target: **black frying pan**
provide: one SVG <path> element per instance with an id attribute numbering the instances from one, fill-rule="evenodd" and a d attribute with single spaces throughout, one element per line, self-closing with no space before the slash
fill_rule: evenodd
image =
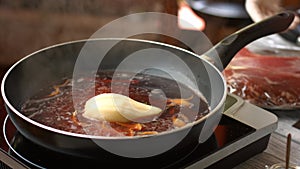
<path id="1" fill-rule="evenodd" d="M 242 48 L 249 43 L 261 37 L 283 31 L 288 28 L 294 17 L 293 13 L 289 12 L 284 12 L 257 23 L 253 24 L 230 35 L 201 56 L 180 48 L 162 43 L 144 40 L 128 39 L 124 40 L 116 39 L 102 39 L 82 40 L 64 43 L 53 46 L 40 50 L 25 57 L 16 63 L 8 70 L 3 79 L 1 87 L 1 92 L 10 118 L 20 133 L 30 140 L 47 148 L 64 153 L 80 157 L 102 159 L 102 160 L 114 158 L 117 164 L 127 161 L 129 166 L 142 162 L 146 164 L 157 160 L 162 163 L 167 159 L 178 160 L 183 155 L 192 151 L 198 144 L 202 131 L 213 131 L 217 124 L 211 123 L 210 119 L 218 118 L 222 112 L 227 94 L 225 78 L 222 75 L 222 67 L 215 66 L 204 58 L 211 57 L 215 57 L 216 53 L 220 56 L 224 68 L 227 65 L 235 54 Z M 20 111 L 20 107 L 24 101 L 36 93 L 46 85 L 52 84 L 64 77 L 68 76 L 72 76 L 75 64 L 80 51 L 84 45 L 101 46 L 118 41 L 118 42 L 105 58 L 104 69 L 114 69 L 125 56 L 133 52 L 149 48 L 157 48 L 169 51 L 176 54 L 180 58 L 190 67 L 195 76 L 200 90 L 208 101 L 211 108 L 211 112 L 203 118 L 179 129 L 151 136 L 141 137 L 95 137 L 88 135 L 70 133 L 49 127 L 34 121 L 23 115 Z M 112 153 L 106 149 L 107 147 L 118 149 L 124 149 L 124 152 L 131 151 L 131 154 L 137 154 L 141 151 L 147 151 L 158 150 L 165 147 L 161 144 L 178 139 L 176 138 L 183 138 L 177 142 L 168 150 L 160 154 L 153 154 L 140 158 L 130 157 Z M 89 61 L 81 68 L 89 70 Z M 96 59 L 91 53 L 91 60 Z M 101 147 L 97 145 L 102 145 L 106 148 Z"/>

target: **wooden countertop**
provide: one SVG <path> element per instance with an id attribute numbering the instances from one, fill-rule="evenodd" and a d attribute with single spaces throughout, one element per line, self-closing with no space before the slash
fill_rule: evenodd
<path id="1" fill-rule="evenodd" d="M 285 163 L 286 148 L 287 138 L 288 133 L 291 133 L 292 137 L 290 157 L 290 163 L 296 164 L 296 165 L 300 166 L 300 129 L 293 127 L 296 122 L 300 120 L 300 110 L 295 110 L 293 111 L 272 111 L 277 115 L 279 120 L 278 123 L 278 127 L 271 135 L 269 143 L 267 149 L 263 152 L 253 157 L 241 164 L 235 167 L 234 169 L 262 169 L 266 166 L 270 166 L 277 163 Z"/>

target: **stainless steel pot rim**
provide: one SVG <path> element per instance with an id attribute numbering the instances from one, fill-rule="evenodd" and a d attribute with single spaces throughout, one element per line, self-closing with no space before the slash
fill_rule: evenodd
<path id="1" fill-rule="evenodd" d="M 21 59 L 11 66 L 5 74 L 2 80 L 1 87 L 1 93 L 4 101 L 7 106 L 18 116 L 24 120 L 36 126 L 52 132 L 58 133 L 69 136 L 84 138 L 90 139 L 121 140 L 136 139 L 140 138 L 155 137 L 170 134 L 174 132 L 184 130 L 190 128 L 199 123 L 200 123 L 208 118 L 213 114 L 218 113 L 218 110 L 222 109 L 226 99 L 227 94 L 226 85 L 226 81 L 224 77 L 217 67 L 207 60 L 202 58 L 201 56 L 194 53 L 185 49 L 172 45 L 160 42 L 148 40 L 139 39 L 121 38 L 94 38 L 92 39 L 86 39 L 70 41 L 53 45 L 48 47 L 43 48 L 32 53 L 28 55 Z M 25 60 L 34 55 L 43 51 L 49 50 L 49 49 L 70 44 L 82 42 L 95 41 L 99 41 L 102 40 L 102 41 L 109 40 L 120 41 L 122 40 L 149 43 L 155 44 L 175 49 L 181 51 L 198 58 L 216 70 L 214 71 L 219 75 L 222 80 L 224 91 L 220 101 L 209 113 L 200 119 L 196 121 L 189 123 L 182 127 L 168 131 L 163 132 L 153 135 L 135 136 L 129 137 L 131 136 L 121 137 L 112 137 L 98 136 L 83 134 L 74 133 L 61 130 L 51 127 L 45 125 L 37 122 L 29 118 L 21 113 L 11 104 L 6 96 L 5 89 L 5 82 L 11 71 Z"/>

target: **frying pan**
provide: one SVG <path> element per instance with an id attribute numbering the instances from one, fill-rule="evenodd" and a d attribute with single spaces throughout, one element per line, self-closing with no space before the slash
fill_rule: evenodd
<path id="1" fill-rule="evenodd" d="M 112 39 L 106 38 L 74 41 L 56 45 L 45 48 L 29 55 L 17 62 L 8 70 L 3 79 L 1 86 L 1 91 L 9 117 L 20 133 L 30 140 L 37 144 L 56 151 L 78 157 L 102 159 L 115 159 L 118 165 L 121 163 L 136 164 L 140 162 L 144 164 L 151 163 L 155 160 L 162 165 L 168 160 L 177 160 L 194 149 L 199 143 L 202 131 L 212 131 L 207 133 L 211 133 L 217 125 L 208 119 L 219 118 L 224 106 L 227 93 L 225 80 L 222 74 L 222 67 L 217 67 L 205 58 L 214 58 L 219 55 L 224 68 L 239 50 L 249 43 L 261 37 L 283 31 L 288 28 L 294 17 L 293 13 L 287 11 L 271 17 L 258 23 L 250 25 L 230 35 L 221 41 L 212 48 L 200 56 L 194 53 L 178 47 L 158 42 L 144 40 L 130 39 Z M 87 44 L 99 47 L 116 42 L 118 42 L 106 55 L 105 59 L 101 65 L 102 69 L 115 69 L 124 58 L 123 57 L 140 50 L 152 48 L 164 50 L 174 54 L 182 60 L 191 70 L 196 78 L 199 89 L 207 100 L 211 108 L 211 112 L 204 117 L 179 129 L 176 129 L 160 134 L 142 137 L 105 137 L 71 133 L 46 126 L 30 119 L 20 112 L 21 106 L 26 100 L 38 92 L 42 88 L 60 80 L 65 77 L 72 77 L 77 58 L 83 46 Z M 89 69 L 89 62 L 87 62 L 80 67 L 83 69 Z M 94 53 L 91 50 L 91 55 L 90 62 L 96 61 L 93 57 L 98 51 Z M 179 140 L 167 149 L 169 143 L 174 140 Z M 111 151 L 111 149 L 121 150 L 119 154 Z M 165 151 L 157 154 L 156 150 L 164 149 Z M 203 136 L 205 140 L 209 138 L 210 134 Z M 145 154 L 140 152 L 150 152 Z"/>

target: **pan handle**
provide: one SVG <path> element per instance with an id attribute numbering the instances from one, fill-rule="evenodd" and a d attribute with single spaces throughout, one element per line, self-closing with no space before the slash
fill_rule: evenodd
<path id="1" fill-rule="evenodd" d="M 248 26 L 228 36 L 222 40 L 205 53 L 204 55 L 214 60 L 219 57 L 221 62 L 221 66 L 216 65 L 221 72 L 229 63 L 238 51 L 251 42 L 259 38 L 276 33 L 279 33 L 287 29 L 292 22 L 295 16 L 294 12 L 290 11 L 285 11 L 280 13 L 263 20 L 259 22 L 251 24 Z"/>

